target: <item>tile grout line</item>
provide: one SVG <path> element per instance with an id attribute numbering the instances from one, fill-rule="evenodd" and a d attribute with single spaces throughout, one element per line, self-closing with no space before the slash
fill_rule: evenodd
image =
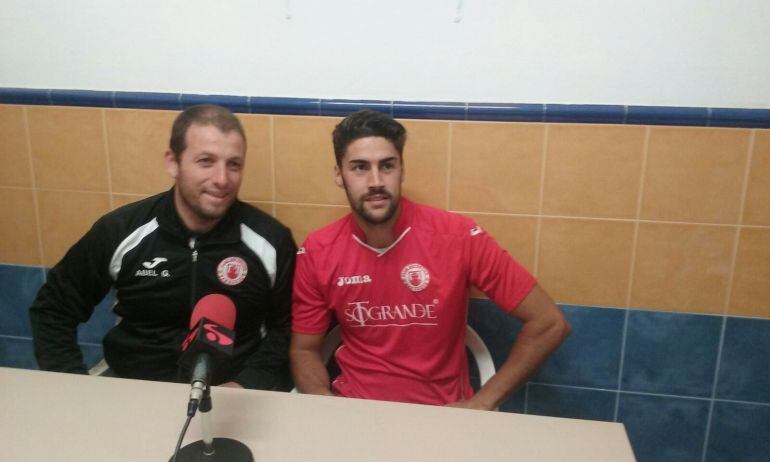
<path id="1" fill-rule="evenodd" d="M 55 188 L 35 188 L 40 191 L 53 192 L 78 193 L 101 194 L 109 194 L 109 190 L 95 190 L 77 189 Z M 115 194 L 133 196 L 149 197 L 154 194 L 137 193 L 129 192 L 115 192 Z"/>
<path id="2" fill-rule="evenodd" d="M 0 334 L 0 338 L 4 338 L 16 340 L 24 340 L 33 341 L 32 337 L 19 336 L 4 334 Z"/>
<path id="3" fill-rule="evenodd" d="M 735 275 L 735 270 L 740 239 L 741 231 L 740 225 L 743 223 L 743 218 L 755 139 L 756 130 L 751 130 L 749 137 L 748 150 L 739 205 L 739 214 L 735 231 L 729 273 L 724 302 L 721 327 L 710 401 L 707 417 L 706 426 L 702 450 L 701 462 L 705 462 L 707 455 L 713 419 L 713 413 L 718 385 L 719 375 L 724 345 L 726 326 L 730 305 Z"/>
<path id="4" fill-rule="evenodd" d="M 735 224 L 723 223 L 690 222 L 663 220 L 653 220 L 629 218 L 595 217 L 580 216 L 537 214 L 478 211 L 474 211 L 454 209 L 449 210 L 453 212 L 463 214 L 472 214 L 492 216 L 513 217 L 521 217 L 536 218 L 540 216 L 551 219 L 573 220 L 596 221 L 601 221 L 625 223 L 633 223 L 637 221 L 641 223 L 665 224 L 704 227 L 733 228 L 737 226 Z M 755 229 L 770 229 L 769 225 L 740 225 L 740 228 Z"/>
<path id="5" fill-rule="evenodd" d="M 734 404 L 749 405 L 755 406 L 770 407 L 770 402 L 756 402 L 739 400 L 723 399 L 716 399 L 712 400 L 716 403 L 717 402 Z"/>
<path id="6" fill-rule="evenodd" d="M 309 203 L 292 202 L 278 201 L 250 201 L 253 202 L 272 202 L 278 205 L 302 206 L 307 207 L 337 208 L 345 208 L 349 209 L 349 205 L 339 204 L 331 204 Z"/>
<path id="7" fill-rule="evenodd" d="M 40 201 L 38 194 L 34 164 L 32 156 L 32 147 L 28 111 L 26 106 L 22 106 L 22 111 L 26 145 L 27 151 L 27 157 L 32 189 L 33 203 L 35 211 L 37 240 L 39 261 L 42 268 L 44 282 L 46 278 L 45 271 L 45 258 L 43 246 L 42 226 L 40 208 Z"/>
<path id="8" fill-rule="evenodd" d="M 626 390 L 621 393 L 633 395 L 659 397 L 664 398 L 687 399 L 701 401 L 711 401 L 712 397 L 682 395 Z M 597 387 L 571 385 L 543 382 L 532 381 L 528 384 L 554 388 L 562 388 L 613 393 L 617 390 Z M 760 402 L 713 398 L 714 402 L 732 403 L 759 406 L 770 406 L 770 402 Z"/>
<path id="9" fill-rule="evenodd" d="M 114 210 L 113 190 L 112 185 L 111 167 L 108 134 L 107 128 L 106 113 L 105 109 L 100 109 L 101 115 L 104 150 L 105 156 L 108 199 L 110 210 Z"/>
<path id="10" fill-rule="evenodd" d="M 599 221 L 619 222 L 631 223 L 637 221 L 633 219 L 623 219 L 604 217 L 592 217 L 572 216 L 550 215 L 542 215 L 543 218 L 570 220 Z M 637 220 L 641 223 L 668 224 L 688 226 L 702 226 L 724 228 L 736 228 L 735 224 L 706 223 L 648 220 Z M 534 218 L 538 218 L 538 214 L 510 213 L 506 213 L 479 211 L 455 210 L 449 209 L 453 212 L 463 214 L 472 214 L 490 216 Z M 280 205 L 316 206 L 325 207 L 345 207 L 345 204 L 328 204 L 265 200 L 256 200 L 246 199 L 246 201 L 255 202 L 270 203 L 274 202 Z M 37 188 L 38 191 L 55 192 L 67 192 L 97 194 L 108 194 L 108 191 L 101 191 L 74 189 L 58 188 Z M 143 198 L 150 197 L 145 193 L 123 192 L 116 191 L 112 193 L 118 195 L 132 196 Z M 740 229 L 752 229 L 769 230 L 770 226 L 764 225 L 740 225 Z M 23 190 L 31 190 L 31 187 L 24 187 L 5 185 L 0 185 L 0 189 Z"/>
<path id="11" fill-rule="evenodd" d="M 622 379 L 625 366 L 625 356 L 627 341 L 630 313 L 631 299 L 637 255 L 638 240 L 644 189 L 644 183 L 646 179 L 647 162 L 648 158 L 651 132 L 650 128 L 646 126 L 643 146 L 642 161 L 640 168 L 639 187 L 637 195 L 637 200 L 634 224 L 634 231 L 632 241 L 632 247 L 631 260 L 629 266 L 629 280 L 627 290 L 626 303 L 620 352 L 620 357 L 616 392 L 613 415 L 613 421 L 617 422 L 619 414 L 619 407 L 622 384 Z"/>
<path id="12" fill-rule="evenodd" d="M 736 227 L 733 245 L 724 303 L 723 312 L 726 316 L 728 314 L 731 300 L 735 276 L 735 270 L 741 233 L 741 228 L 744 218 L 744 211 L 747 193 L 754 147 L 756 130 L 751 130 L 749 140 L 748 149 L 739 206 L 738 226 Z"/>
<path id="13" fill-rule="evenodd" d="M 621 391 L 623 370 L 625 366 L 625 353 L 627 340 L 629 319 L 631 310 L 628 307 L 625 311 L 622 336 L 620 352 L 620 358 L 615 400 L 614 406 L 613 417 L 614 422 L 618 422 L 619 404 Z"/>
<path id="14" fill-rule="evenodd" d="M 702 452 L 701 462 L 705 462 L 706 460 L 708 445 L 710 438 L 712 423 L 713 410 L 715 403 L 716 393 L 718 385 L 718 380 L 723 350 L 727 319 L 726 315 L 722 317 L 716 362 L 711 392 L 709 402 L 709 406 L 706 423 L 706 431 L 704 437 Z"/>
<path id="15" fill-rule="evenodd" d="M 46 266 L 37 264 L 38 265 L 26 264 L 12 263 L 4 262 L 0 262 L 0 267 L 11 267 L 28 268 L 32 268 L 45 269 L 45 267 Z"/>
<path id="16" fill-rule="evenodd" d="M 611 389 L 595 387 L 585 386 L 572 385 L 560 384 L 544 382 L 530 381 L 529 384 L 534 385 L 549 387 L 561 388 L 576 389 L 580 390 L 595 391 L 608 392 L 615 393 L 616 391 L 615 389 Z"/>
<path id="17" fill-rule="evenodd" d="M 453 137 L 454 122 L 449 121 L 448 126 L 448 138 L 447 161 L 446 181 L 445 188 L 445 209 L 448 210 L 450 209 L 450 197 L 451 191 L 450 189 L 451 179 L 452 157 L 453 145 L 452 141 Z"/>
<path id="18" fill-rule="evenodd" d="M 632 295 L 638 244 L 642 203 L 644 191 L 644 183 L 646 179 L 646 174 L 650 135 L 650 130 L 648 126 L 645 130 L 645 135 L 642 150 L 642 163 L 640 167 L 639 184 L 637 195 L 637 201 L 635 215 L 630 264 L 628 276 L 629 277 L 627 289 L 626 303 L 626 307 L 630 307 Z"/>
<path id="19" fill-rule="evenodd" d="M 537 278 L 539 271 L 539 266 L 540 248 L 543 213 L 545 174 L 547 157 L 549 133 L 550 124 L 544 124 L 543 145 L 541 159 L 540 184 L 538 203 L 538 210 L 536 222 L 534 249 L 534 262 L 532 270 L 533 275 Z"/>

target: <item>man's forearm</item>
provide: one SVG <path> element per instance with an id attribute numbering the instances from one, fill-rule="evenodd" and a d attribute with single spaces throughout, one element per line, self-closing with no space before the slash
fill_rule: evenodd
<path id="1" fill-rule="evenodd" d="M 290 336 L 288 328 L 269 328 L 265 337 L 260 344 L 258 349 L 244 362 L 243 368 L 233 380 L 245 388 L 281 391 L 287 391 L 291 389 L 290 374 L 288 360 L 289 342 Z"/>
<path id="2" fill-rule="evenodd" d="M 512 393 L 523 385 L 540 367 L 569 334 L 570 326 L 559 309 L 548 295 L 540 286 L 536 285 L 529 294 L 511 314 L 523 322 L 523 327 L 516 340 L 507 359 L 498 371 L 479 391 L 475 396 L 466 402 L 457 403 L 460 406 L 481 409 L 496 409 Z"/>
<path id="3" fill-rule="evenodd" d="M 476 394 L 471 400 L 472 408 L 493 410 L 500 406 L 513 392 L 521 387 L 542 365 L 569 333 L 569 325 L 562 320 L 557 320 L 547 325 L 538 325 L 526 324 L 518 336 L 506 361 L 497 372 Z"/>
<path id="4" fill-rule="evenodd" d="M 54 318 L 34 304 L 30 312 L 30 317 L 32 329 L 34 348 L 36 359 L 41 370 L 86 374 L 88 370 L 83 362 L 82 354 L 76 340 L 76 328 L 70 325 L 70 320 Z"/>
<path id="5" fill-rule="evenodd" d="M 309 394 L 326 395 L 330 396 L 334 395 L 330 388 L 330 378 L 327 370 L 325 366 L 322 362 L 319 354 L 315 352 L 291 350 L 290 354 L 292 375 L 296 386 L 299 392 Z"/>

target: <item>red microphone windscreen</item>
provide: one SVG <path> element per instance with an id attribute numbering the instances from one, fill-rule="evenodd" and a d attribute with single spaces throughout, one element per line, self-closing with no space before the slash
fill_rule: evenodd
<path id="1" fill-rule="evenodd" d="M 200 319 L 204 317 L 230 330 L 234 329 L 236 314 L 236 309 L 234 303 L 229 297 L 219 294 L 211 294 L 203 297 L 198 301 L 193 309 L 190 321 L 190 329 L 192 330 L 198 323 Z"/>

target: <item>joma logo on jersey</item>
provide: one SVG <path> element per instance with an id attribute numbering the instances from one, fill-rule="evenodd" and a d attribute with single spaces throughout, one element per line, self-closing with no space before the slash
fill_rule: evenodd
<path id="1" fill-rule="evenodd" d="M 373 281 L 369 275 L 355 275 L 348 277 L 338 277 L 337 284 L 335 284 L 339 287 L 346 285 L 354 285 L 371 283 Z"/>
<path id="2" fill-rule="evenodd" d="M 160 264 L 168 261 L 167 258 L 161 257 L 156 257 L 151 261 L 146 261 L 141 264 L 146 269 L 140 269 L 135 272 L 135 277 L 169 277 L 171 273 L 167 270 L 163 270 L 159 272 L 154 269 Z"/>
<path id="3" fill-rule="evenodd" d="M 159 264 L 168 261 L 166 258 L 162 257 L 155 257 L 151 262 L 147 261 L 142 263 L 143 266 L 148 269 L 152 269 L 156 267 Z"/>

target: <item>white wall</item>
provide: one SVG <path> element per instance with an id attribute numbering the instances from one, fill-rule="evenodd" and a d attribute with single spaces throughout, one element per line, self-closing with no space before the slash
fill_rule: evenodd
<path id="1" fill-rule="evenodd" d="M 268 96 L 436 101 L 624 104 L 770 108 L 770 3 L 766 0 L 539 0 L 222 0 L 0 0 L 0 87 L 113 90 Z M 460 4 L 461 21 L 454 22 Z"/>

